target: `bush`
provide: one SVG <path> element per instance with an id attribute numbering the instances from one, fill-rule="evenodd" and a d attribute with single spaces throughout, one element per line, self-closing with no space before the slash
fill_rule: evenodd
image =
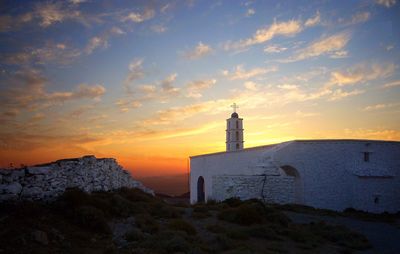
<path id="1" fill-rule="evenodd" d="M 232 198 L 227 199 L 222 202 L 224 204 L 226 204 L 230 207 L 236 207 L 240 206 L 243 202 L 239 199 L 241 198 L 236 197 L 232 197 Z"/>
<path id="2" fill-rule="evenodd" d="M 125 234 L 125 239 L 130 242 L 139 241 L 143 240 L 145 238 L 144 234 L 139 230 L 137 229 L 132 229 L 132 230 Z"/>
<path id="3" fill-rule="evenodd" d="M 187 253 L 193 251 L 194 247 L 192 243 L 190 243 L 183 232 L 177 232 L 166 231 L 156 234 L 142 242 L 139 243 L 139 246 L 149 251 L 143 253 L 159 253 L 163 254 L 176 253 L 180 252 Z"/>
<path id="4" fill-rule="evenodd" d="M 226 234 L 229 238 L 237 240 L 246 240 L 250 237 L 249 236 L 246 231 L 238 229 L 230 229 Z"/>
<path id="5" fill-rule="evenodd" d="M 157 198 L 147 193 L 146 193 L 139 189 L 134 188 L 130 188 L 122 187 L 118 192 L 121 196 L 127 199 L 132 202 L 139 202 L 137 201 L 146 202 L 155 202 L 153 201 L 158 199 Z"/>
<path id="6" fill-rule="evenodd" d="M 195 228 L 189 223 L 186 221 L 182 219 L 174 219 L 176 220 L 172 220 L 168 225 L 169 228 L 173 230 L 183 231 L 187 233 L 189 235 L 193 235 L 197 234 L 197 232 Z"/>
<path id="7" fill-rule="evenodd" d="M 104 216 L 104 213 L 100 210 L 94 207 L 90 206 L 82 206 L 74 209 L 74 219 L 76 223 L 86 228 L 97 232 L 109 234 L 111 231 Z"/>
<path id="8" fill-rule="evenodd" d="M 248 235 L 251 237 L 269 240 L 282 240 L 282 238 L 278 236 L 278 234 L 272 228 L 265 225 L 257 225 L 249 228 L 247 230 Z"/>
<path id="9" fill-rule="evenodd" d="M 203 205 L 196 205 L 193 207 L 192 216 L 193 218 L 200 219 L 206 218 L 211 216 L 211 214 L 209 212 L 209 208 L 207 206 Z"/>
<path id="10" fill-rule="evenodd" d="M 153 234 L 159 231 L 159 224 L 157 220 L 156 220 L 151 216 L 147 214 L 140 214 L 135 217 L 135 221 L 138 227 L 144 232 L 148 233 Z"/>
<path id="11" fill-rule="evenodd" d="M 226 228 L 221 225 L 217 224 L 214 224 L 206 226 L 206 229 L 211 232 L 218 234 L 220 233 L 224 233 L 226 232 Z"/>
<path id="12" fill-rule="evenodd" d="M 228 208 L 219 212 L 218 215 L 218 219 L 242 225 L 248 225 L 257 224 L 265 222 L 266 218 L 265 210 L 260 204 L 256 203 L 247 203 L 236 207 Z"/>
<path id="13" fill-rule="evenodd" d="M 66 190 L 60 198 L 61 201 L 66 203 L 66 206 L 72 208 L 81 206 L 86 205 L 89 203 L 90 198 L 89 194 L 79 189 L 75 188 L 71 189 Z"/>

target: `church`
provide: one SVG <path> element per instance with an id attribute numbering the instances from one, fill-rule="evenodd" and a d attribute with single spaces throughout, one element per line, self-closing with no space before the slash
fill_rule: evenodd
<path id="1" fill-rule="evenodd" d="M 200 155 L 190 157 L 190 200 L 192 204 L 209 200 L 221 201 L 233 197 L 244 199 L 256 198 L 268 203 L 289 204 L 297 204 L 340 211 L 350 208 L 376 213 L 387 212 L 394 213 L 400 211 L 400 142 L 396 141 L 334 139 L 320 140 L 296 140 L 275 144 L 248 148 L 244 148 L 244 138 L 243 119 L 239 117 L 234 103 L 234 111 L 226 122 L 226 151 Z"/>

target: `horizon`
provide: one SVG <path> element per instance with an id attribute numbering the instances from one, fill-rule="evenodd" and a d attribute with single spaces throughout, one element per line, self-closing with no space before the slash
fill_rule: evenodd
<path id="1" fill-rule="evenodd" d="M 31 165 L 92 154 L 98 157 L 113 157 L 136 178 L 186 175 L 189 168 L 189 157 L 198 155 L 225 151 L 225 122 L 232 112 L 230 105 L 236 102 L 239 106 L 238 113 L 244 122 L 245 149 L 295 140 L 324 139 L 362 139 L 400 141 L 400 18 L 400 5 L 397 0 L 356 1 L 352 2 L 266 1 L 140 1 L 128 2 L 71 0 L 67 1 L 4 1 L 0 6 L 0 56 L 0 167 Z"/>

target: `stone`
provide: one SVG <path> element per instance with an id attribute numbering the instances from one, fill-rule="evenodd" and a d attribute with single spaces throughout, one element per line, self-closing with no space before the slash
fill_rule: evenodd
<path id="1" fill-rule="evenodd" d="M 0 193 L 13 194 L 17 195 L 18 194 L 20 193 L 22 189 L 22 185 L 21 184 L 17 182 L 14 182 L 10 184 L 4 184 L 0 185 Z"/>
<path id="2" fill-rule="evenodd" d="M 36 174 L 34 175 L 41 174 L 48 174 L 51 169 L 51 167 L 28 167 L 27 170 L 29 174 Z"/>
<path id="3" fill-rule="evenodd" d="M 27 167 L 26 169 L 16 170 L 0 170 L 0 202 L 15 199 L 40 200 L 53 200 L 68 188 L 80 188 L 86 192 L 99 191 L 110 191 L 124 187 L 136 187 L 148 193 L 154 195 L 153 191 L 145 187 L 140 183 L 132 178 L 130 174 L 117 164 L 116 159 L 97 159 L 93 156 L 87 156 L 80 158 L 59 160 L 55 162 L 40 166 Z"/>

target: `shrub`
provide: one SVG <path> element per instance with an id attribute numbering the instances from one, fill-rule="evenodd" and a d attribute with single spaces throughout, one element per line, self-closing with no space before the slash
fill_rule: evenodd
<path id="1" fill-rule="evenodd" d="M 250 237 L 258 238 L 262 239 L 273 240 L 282 240 L 282 238 L 278 236 L 278 235 L 272 228 L 265 225 L 255 225 L 257 226 L 253 226 L 247 229 L 247 233 L 248 233 Z"/>
<path id="2" fill-rule="evenodd" d="M 144 235 L 140 230 L 136 229 L 132 229 L 132 230 L 126 233 L 125 235 L 125 239 L 130 242 L 136 241 L 140 241 L 144 239 L 145 237 Z"/>
<path id="3" fill-rule="evenodd" d="M 163 202 L 164 201 L 158 201 L 157 199 L 157 201 L 150 203 L 145 207 L 147 207 L 147 211 L 153 216 L 159 218 L 163 218 L 167 219 L 174 218 L 179 218 L 182 216 L 181 215 L 178 209 Z"/>
<path id="4" fill-rule="evenodd" d="M 122 187 L 118 192 L 121 196 L 129 200 L 130 201 L 135 202 L 139 201 L 146 202 L 153 202 L 158 199 L 147 193 L 146 193 L 139 189 L 134 188 L 130 188 Z"/>
<path id="5" fill-rule="evenodd" d="M 243 204 L 237 207 L 234 207 L 223 210 L 218 213 L 218 219 L 223 220 L 234 223 L 244 225 L 250 225 L 258 223 L 263 223 L 266 219 L 266 215 L 264 210 L 262 206 L 256 203 L 250 203 L 246 204 Z"/>
<path id="6" fill-rule="evenodd" d="M 168 225 L 169 228 L 173 230 L 183 231 L 187 233 L 189 235 L 193 235 L 197 234 L 197 232 L 195 228 L 189 223 L 186 221 L 182 219 L 174 219 L 176 220 L 172 220 Z"/>
<path id="7" fill-rule="evenodd" d="M 89 194 L 79 189 L 75 188 L 71 189 L 67 189 L 60 198 L 61 201 L 66 203 L 66 206 L 71 208 L 86 205 L 89 203 L 90 198 Z"/>
<path id="8" fill-rule="evenodd" d="M 226 204 L 231 207 L 236 207 L 240 206 L 243 202 L 239 199 L 241 198 L 236 197 L 232 197 L 232 198 L 227 199 L 222 202 L 224 204 Z"/>
<path id="9" fill-rule="evenodd" d="M 238 229 L 230 229 L 232 230 L 228 230 L 226 234 L 229 238 L 237 240 L 246 240 L 250 237 L 249 236 L 246 231 Z"/>
<path id="10" fill-rule="evenodd" d="M 94 207 L 90 206 L 82 206 L 74 209 L 74 220 L 80 225 L 86 228 L 97 232 L 109 234 L 111 231 L 104 216 L 104 213 L 100 210 Z"/>
<path id="11" fill-rule="evenodd" d="M 196 205 L 193 207 L 192 216 L 193 218 L 200 219 L 206 218 L 211 216 L 211 214 L 209 212 L 209 208 L 207 206 L 203 205 Z"/>
<path id="12" fill-rule="evenodd" d="M 157 220 L 156 220 L 151 216 L 147 214 L 140 214 L 136 216 L 135 217 L 135 221 L 138 227 L 144 232 L 153 234 L 159 231 L 159 224 Z"/>
<path id="13" fill-rule="evenodd" d="M 193 251 L 194 247 L 188 240 L 183 232 L 177 232 L 166 231 L 156 234 L 145 240 L 139 243 L 139 246 L 148 250 L 143 253 L 165 253 L 167 254 L 172 253 L 176 253 L 180 252 L 187 253 Z"/>
<path id="14" fill-rule="evenodd" d="M 218 234 L 220 233 L 224 233 L 226 232 L 226 228 L 221 225 L 217 224 L 213 224 L 211 225 L 207 225 L 206 228 L 208 231 Z"/>

